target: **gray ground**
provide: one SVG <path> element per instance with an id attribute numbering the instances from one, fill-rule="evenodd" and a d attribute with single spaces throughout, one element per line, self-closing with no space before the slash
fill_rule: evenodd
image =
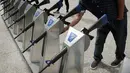
<path id="1" fill-rule="evenodd" d="M 3 20 L 0 17 L 0 25 L 1 23 L 0 30 L 0 73 L 31 73 L 28 67 L 24 61 L 23 57 L 20 55 L 19 51 L 13 41 L 7 29 L 4 24 Z M 84 58 L 84 73 L 118 73 L 119 69 L 119 67 L 117 68 L 112 68 L 110 65 L 110 64 L 115 58 L 115 43 L 113 37 L 110 32 L 110 34 L 109 34 L 104 47 L 103 56 L 104 58 L 100 64 L 98 68 L 99 69 L 93 70 L 90 69 L 90 65 L 93 60 L 93 56 L 94 48 L 95 39 L 94 38 L 91 42 L 91 44 L 89 48 L 84 54 L 85 55 Z M 86 11 L 85 15 L 84 15 L 82 20 L 73 28 L 75 28 L 79 30 L 84 27 L 88 28 L 92 24 L 97 20 L 90 12 Z M 128 36 L 127 40 L 126 49 L 125 53 L 127 57 L 130 57 L 130 52 L 129 48 L 130 46 L 129 41 L 130 39 L 129 34 L 130 36 L 129 31 L 130 31 L 129 26 L 130 28 L 129 22 L 130 24 L 129 19 L 130 15 L 128 11 Z M 78 0 L 69 0 L 70 2 L 70 9 L 72 9 L 78 2 Z M 57 0 L 51 0 L 51 4 L 44 6 L 43 6 L 40 8 L 49 7 L 56 3 L 56 1 L 59 1 Z M 130 10 L 130 4 L 129 6 L 130 1 L 128 0 L 126 0 L 126 4 L 128 9 Z M 64 40 L 66 33 L 65 33 L 61 35 L 61 43 Z M 65 13 L 65 8 L 64 6 L 61 10 L 62 13 Z M 95 36 L 96 36 L 96 30 L 91 33 L 91 34 Z M 73 19 L 71 18 L 70 18 L 71 20 Z M 38 0 L 41 1 L 43 0 Z"/>

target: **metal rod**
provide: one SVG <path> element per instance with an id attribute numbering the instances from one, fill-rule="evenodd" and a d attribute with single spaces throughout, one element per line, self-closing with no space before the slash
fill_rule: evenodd
<path id="1" fill-rule="evenodd" d="M 22 52 L 22 53 L 26 52 L 29 48 L 31 48 L 34 44 L 39 42 L 40 40 L 46 36 L 47 32 L 45 31 L 42 35 L 37 38 L 37 39 L 31 42 L 33 43 Z"/>
<path id="2" fill-rule="evenodd" d="M 34 73 L 33 72 L 29 64 L 28 63 L 28 62 L 25 57 L 26 56 L 23 56 L 22 52 L 21 54 L 21 50 L 17 42 L 13 39 L 13 35 L 11 31 L 8 29 L 7 29 L 9 32 L 12 38 L 12 39 L 14 42 L 16 46 L 20 53 L 20 54 L 23 58 L 23 61 L 27 64 L 27 68 L 32 72 L 30 73 Z M 7 26 L 6 22 L 4 22 L 6 27 L 7 27 Z M 3 20 L 3 17 L 2 18 Z"/>
<path id="3" fill-rule="evenodd" d="M 9 1 L 7 1 L 7 0 L 5 1 L 3 1 L 0 5 L 4 4 Z"/>
<path id="4" fill-rule="evenodd" d="M 19 12 L 19 10 L 16 10 L 16 11 L 12 13 L 9 17 L 7 17 L 4 21 L 8 20 L 9 18 L 13 16 Z"/>
<path id="5" fill-rule="evenodd" d="M 2 14 L 1 16 L 5 15 L 5 14 L 15 8 L 14 7 L 13 5 L 12 7 Z"/>
<path id="6" fill-rule="evenodd" d="M 88 29 L 88 33 L 92 31 L 96 28 L 100 27 L 100 26 L 108 23 L 107 15 L 105 14 L 100 18 L 99 19 L 94 25 L 93 25 L 89 28 Z"/>
<path id="7" fill-rule="evenodd" d="M 1 2 L 5 0 L 0 0 L 0 2 Z"/>
<path id="8" fill-rule="evenodd" d="M 65 47 L 62 51 L 52 58 L 48 64 L 47 62 L 47 64 L 43 69 L 38 72 L 41 73 L 52 64 L 53 64 L 57 61 L 67 53 L 67 47 Z"/>
<path id="9" fill-rule="evenodd" d="M 44 49 L 46 40 L 45 41 L 46 37 L 44 37 L 42 47 L 41 55 L 43 58 L 44 53 Z"/>
<path id="10" fill-rule="evenodd" d="M 9 26 L 8 27 L 8 28 L 12 27 L 15 23 L 16 25 L 16 22 L 14 22 Z"/>
<path id="11" fill-rule="evenodd" d="M 97 22 L 90 27 L 88 29 L 84 28 L 81 30 L 84 34 L 88 35 L 91 40 L 94 38 L 93 36 L 89 35 L 90 32 L 99 27 L 102 25 L 109 23 L 108 22 L 106 14 L 104 14 Z"/>
<path id="12" fill-rule="evenodd" d="M 6 0 L 1 0 L 0 2 L 4 1 L 8 1 Z"/>
<path id="13" fill-rule="evenodd" d="M 20 35 L 29 29 L 33 26 L 34 26 L 34 22 L 31 22 L 22 32 L 17 35 L 14 39 L 18 38 Z"/>
<path id="14" fill-rule="evenodd" d="M 0 11 L 1 11 L 8 7 L 9 5 L 10 7 L 10 3 L 8 4 L 1 9 Z"/>
<path id="15" fill-rule="evenodd" d="M 38 4 L 39 7 L 46 4 L 50 3 L 50 0 L 43 0 L 42 2 Z"/>
<path id="16" fill-rule="evenodd" d="M 12 27 L 14 24 L 18 22 L 24 18 L 25 18 L 25 14 L 21 15 L 18 19 L 15 20 L 17 21 L 13 21 L 15 22 L 11 24 L 8 28 Z"/>

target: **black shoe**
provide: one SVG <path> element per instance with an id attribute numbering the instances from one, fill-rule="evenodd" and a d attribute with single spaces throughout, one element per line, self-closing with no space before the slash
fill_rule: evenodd
<path id="1" fill-rule="evenodd" d="M 98 61 L 94 60 L 91 65 L 90 67 L 92 70 L 96 69 L 98 65 L 100 62 L 101 61 Z"/>
<path id="2" fill-rule="evenodd" d="M 116 66 L 120 65 L 120 63 L 122 60 L 115 59 L 111 64 L 112 67 L 118 67 Z"/>

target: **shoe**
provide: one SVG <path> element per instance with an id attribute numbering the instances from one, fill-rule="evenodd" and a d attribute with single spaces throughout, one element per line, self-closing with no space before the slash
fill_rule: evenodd
<path id="1" fill-rule="evenodd" d="M 111 64 L 112 67 L 118 67 L 116 66 L 120 65 L 120 63 L 122 60 L 115 59 Z"/>
<path id="2" fill-rule="evenodd" d="M 91 65 L 90 67 L 92 70 L 96 69 L 98 65 L 100 62 L 101 61 L 98 61 L 94 60 Z"/>

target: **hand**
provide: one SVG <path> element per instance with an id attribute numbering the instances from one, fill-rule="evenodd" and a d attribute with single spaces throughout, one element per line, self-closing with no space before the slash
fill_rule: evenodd
<path id="1" fill-rule="evenodd" d="M 122 20 L 121 18 L 118 19 L 117 17 L 116 24 L 119 26 L 121 24 Z"/>
<path id="2" fill-rule="evenodd" d="M 117 20 L 123 20 L 124 18 L 124 13 L 120 13 L 119 15 L 118 13 Z"/>
<path id="3" fill-rule="evenodd" d="M 117 16 L 117 20 L 123 20 L 125 18 L 123 16 L 119 16 L 118 18 Z"/>

